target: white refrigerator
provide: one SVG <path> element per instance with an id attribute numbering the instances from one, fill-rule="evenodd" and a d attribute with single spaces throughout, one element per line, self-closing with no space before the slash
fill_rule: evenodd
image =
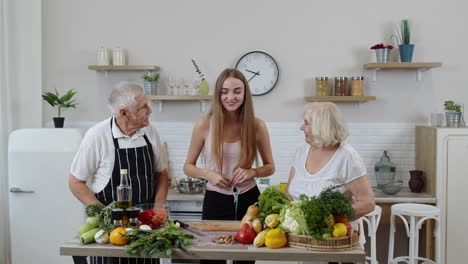
<path id="1" fill-rule="evenodd" d="M 13 132 L 9 137 L 8 158 L 10 227 L 11 243 L 11 256 L 12 264 L 60 264 L 73 263 L 71 257 L 59 256 L 59 245 L 76 236 L 79 226 L 84 223 L 84 208 L 81 204 L 70 192 L 68 186 L 68 177 L 72 160 L 82 139 L 81 131 L 74 129 L 22 129 Z"/>

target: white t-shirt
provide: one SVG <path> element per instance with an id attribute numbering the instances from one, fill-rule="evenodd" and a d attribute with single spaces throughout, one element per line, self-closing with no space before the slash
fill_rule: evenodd
<path id="1" fill-rule="evenodd" d="M 110 180 L 114 166 L 115 156 L 115 149 L 112 136 L 118 140 L 119 148 L 133 148 L 145 146 L 146 142 L 144 138 L 145 133 L 152 145 L 154 156 L 154 168 L 156 173 L 166 169 L 167 159 L 164 154 L 158 133 L 155 127 L 150 125 L 139 130 L 131 137 L 124 135 L 116 124 L 114 120 L 111 132 L 110 122 L 111 118 L 109 118 L 88 129 L 78 151 L 71 165 L 71 174 L 81 180 L 86 181 L 90 188 L 94 193 L 98 193 L 103 190 Z"/>
<path id="2" fill-rule="evenodd" d="M 301 194 L 305 194 L 308 196 L 315 196 L 319 195 L 321 191 L 333 185 L 337 185 L 346 184 L 358 178 L 367 174 L 365 166 L 358 153 L 349 144 L 342 142 L 339 147 L 324 167 L 314 174 L 307 172 L 305 164 L 311 146 L 307 143 L 304 143 L 297 148 L 294 160 L 292 166 L 295 170 L 295 174 L 288 188 L 289 193 L 294 200 L 298 200 Z"/>

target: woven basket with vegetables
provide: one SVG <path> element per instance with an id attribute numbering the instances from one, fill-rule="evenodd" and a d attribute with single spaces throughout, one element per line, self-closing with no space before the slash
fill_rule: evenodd
<path id="1" fill-rule="evenodd" d="M 353 211 L 350 199 L 344 194 L 336 190 L 330 189 L 326 189 L 317 197 L 309 197 L 305 195 L 301 195 L 300 200 L 294 201 L 282 208 L 280 214 L 280 227 L 288 233 L 288 243 L 290 247 L 321 251 L 341 251 L 350 250 L 357 246 L 358 242 L 358 232 L 352 228 L 346 219 L 352 219 L 353 215 Z"/>

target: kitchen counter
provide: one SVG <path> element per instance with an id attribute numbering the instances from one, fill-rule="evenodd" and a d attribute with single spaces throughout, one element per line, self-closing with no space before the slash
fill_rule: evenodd
<path id="1" fill-rule="evenodd" d="M 287 247 L 278 249 L 271 249 L 266 247 L 256 248 L 252 244 L 246 245 L 241 244 L 227 245 L 219 245 L 212 242 L 205 242 L 210 240 L 210 238 L 219 234 L 219 232 L 212 232 L 204 231 L 204 237 L 197 234 L 184 230 L 184 231 L 192 234 L 196 237 L 188 247 L 192 254 L 189 254 L 179 249 L 174 249 L 172 258 L 177 259 L 224 259 L 247 260 L 263 260 L 286 261 L 321 261 L 344 262 L 362 262 L 366 259 L 364 249 L 358 248 L 348 251 L 338 252 L 324 252 L 312 251 Z M 80 244 L 78 237 L 69 242 L 65 243 L 60 246 L 60 256 L 72 256 L 75 264 L 85 263 L 86 259 L 85 256 L 129 257 L 133 257 L 126 253 L 124 247 L 107 244 Z M 140 256 L 144 258 L 150 258 L 147 256 Z"/>
<path id="2" fill-rule="evenodd" d="M 168 191 L 167 201 L 203 201 L 204 197 L 204 193 L 196 194 L 188 194 L 180 193 L 178 190 L 170 188 Z"/>
<path id="3" fill-rule="evenodd" d="M 380 189 L 373 188 L 375 195 L 375 199 L 377 204 L 390 203 L 426 203 L 435 204 L 436 202 L 436 196 L 424 193 L 414 193 L 409 190 L 409 188 L 404 188 L 398 193 L 394 195 L 390 195 L 383 193 Z M 198 194 L 182 194 L 177 190 L 173 189 L 169 189 L 167 201 L 203 201 L 204 193 Z"/>
<path id="4" fill-rule="evenodd" d="M 411 192 L 409 188 L 404 188 L 400 190 L 400 192 L 394 195 L 390 195 L 383 193 L 380 189 L 373 188 L 375 196 L 375 200 L 377 204 L 382 204 L 389 203 L 387 204 L 396 203 L 425 203 L 434 204 L 436 203 L 436 199 L 435 195 L 431 195 L 426 193 L 415 193 Z"/>

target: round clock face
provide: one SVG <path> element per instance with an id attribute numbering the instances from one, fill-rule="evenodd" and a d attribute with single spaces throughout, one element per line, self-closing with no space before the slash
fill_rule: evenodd
<path id="1" fill-rule="evenodd" d="M 277 64 L 275 60 L 268 54 L 264 52 L 258 51 L 252 51 L 242 56 L 239 60 L 236 65 L 236 69 L 242 72 L 247 79 L 248 80 L 252 95 L 263 95 L 269 92 L 274 88 L 278 81 L 279 75 L 279 69 Z"/>

